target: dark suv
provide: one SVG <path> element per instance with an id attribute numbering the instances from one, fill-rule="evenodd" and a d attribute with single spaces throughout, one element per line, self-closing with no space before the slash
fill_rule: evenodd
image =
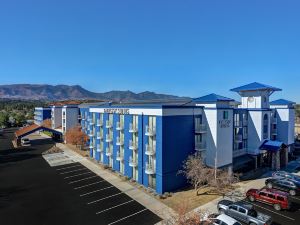
<path id="1" fill-rule="evenodd" d="M 289 195 L 288 193 L 279 191 L 272 189 L 260 189 L 262 190 L 256 189 L 251 189 L 247 191 L 246 195 L 251 202 L 258 201 L 268 204 L 273 206 L 275 210 L 288 209 L 290 208 L 290 202 L 288 197 Z"/>
<path id="2" fill-rule="evenodd" d="M 290 193 L 290 195 L 294 196 L 295 195 L 299 195 L 300 191 L 300 184 L 297 183 L 289 180 L 287 179 L 278 179 L 270 178 L 265 181 L 266 186 L 270 189 L 272 189 L 272 188 L 284 191 Z"/>

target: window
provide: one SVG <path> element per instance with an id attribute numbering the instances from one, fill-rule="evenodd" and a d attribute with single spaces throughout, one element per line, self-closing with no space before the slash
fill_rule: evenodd
<path id="1" fill-rule="evenodd" d="M 245 214 L 246 212 L 247 211 L 243 208 L 239 208 L 239 212 Z"/>
<path id="2" fill-rule="evenodd" d="M 268 194 L 269 199 L 270 198 L 275 199 L 275 195 L 271 194 Z"/>
<path id="3" fill-rule="evenodd" d="M 280 196 L 277 196 L 277 200 L 282 201 L 284 201 L 284 198 Z"/>
<path id="4" fill-rule="evenodd" d="M 223 111 L 223 119 L 226 120 L 228 119 L 228 111 Z"/>
<path id="5" fill-rule="evenodd" d="M 237 211 L 237 209 L 238 211 L 237 206 L 233 205 L 234 206 L 230 206 L 229 209 L 232 210 Z"/>
<path id="6" fill-rule="evenodd" d="M 259 195 L 262 196 L 267 196 L 267 194 L 263 192 L 260 192 Z"/>
<path id="7" fill-rule="evenodd" d="M 269 133 L 268 128 L 269 124 L 268 120 L 268 116 L 266 113 L 263 118 L 263 138 L 266 139 L 268 138 L 268 131 Z"/>

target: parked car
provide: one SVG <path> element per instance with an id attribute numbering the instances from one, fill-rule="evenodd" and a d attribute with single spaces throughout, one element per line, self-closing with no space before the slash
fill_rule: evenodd
<path id="1" fill-rule="evenodd" d="M 281 179 L 285 178 L 291 181 L 296 182 L 299 184 L 300 184 L 300 176 L 290 173 L 289 173 L 285 171 L 277 171 L 273 173 L 272 176 L 273 178 L 277 179 Z"/>
<path id="2" fill-rule="evenodd" d="M 275 189 L 281 190 L 287 192 L 291 195 L 294 196 L 299 194 L 300 192 L 300 184 L 297 183 L 289 180 L 287 179 L 278 179 L 270 178 L 265 181 L 266 186 L 270 189 L 274 188 Z"/>
<path id="3" fill-rule="evenodd" d="M 221 200 L 218 204 L 218 209 L 219 213 L 228 215 L 229 216 L 239 221 L 252 225 L 267 225 L 271 224 L 271 217 L 262 213 L 256 211 L 251 204 L 247 204 L 242 202 L 235 202 L 235 203 L 229 200 Z"/>
<path id="4" fill-rule="evenodd" d="M 211 225 L 243 225 L 235 219 L 231 217 L 224 214 L 222 214 L 220 215 L 215 218 L 210 218 L 209 220 Z"/>
<path id="5" fill-rule="evenodd" d="M 268 204 L 273 206 L 275 210 L 288 209 L 290 209 L 290 205 L 291 205 L 289 198 L 289 194 L 288 193 L 272 189 L 260 189 L 262 190 L 256 189 L 251 189 L 247 191 L 246 195 L 251 202 L 258 201 L 263 203 Z"/>
<path id="6" fill-rule="evenodd" d="M 30 145 L 30 140 L 27 138 L 22 138 L 21 141 L 22 146 L 26 146 Z"/>

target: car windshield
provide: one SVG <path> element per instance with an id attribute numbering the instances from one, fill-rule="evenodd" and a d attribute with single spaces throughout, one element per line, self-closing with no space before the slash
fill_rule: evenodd
<path id="1" fill-rule="evenodd" d="M 28 138 L 24 138 L 23 141 L 29 141 L 29 139 Z"/>
<path id="2" fill-rule="evenodd" d="M 257 218 L 257 212 L 253 209 L 252 209 L 248 211 L 248 215 L 255 218 L 256 216 Z"/>

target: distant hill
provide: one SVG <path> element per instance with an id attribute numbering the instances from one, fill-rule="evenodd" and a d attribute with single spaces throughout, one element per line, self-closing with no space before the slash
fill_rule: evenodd
<path id="1" fill-rule="evenodd" d="M 184 97 L 180 97 L 172 95 L 160 94 L 155 93 L 147 91 L 139 93 L 135 93 L 130 91 L 113 91 L 102 93 L 97 93 L 89 91 L 85 89 L 78 85 L 71 86 L 67 85 L 59 85 L 19 84 L 13 84 L 11 85 L 0 85 L 0 98 L 11 99 L 39 100 L 60 101 L 62 100 L 77 99 L 83 100 L 88 99 L 94 99 L 106 101 L 133 101 L 156 100 L 187 100 L 190 98 Z"/>

